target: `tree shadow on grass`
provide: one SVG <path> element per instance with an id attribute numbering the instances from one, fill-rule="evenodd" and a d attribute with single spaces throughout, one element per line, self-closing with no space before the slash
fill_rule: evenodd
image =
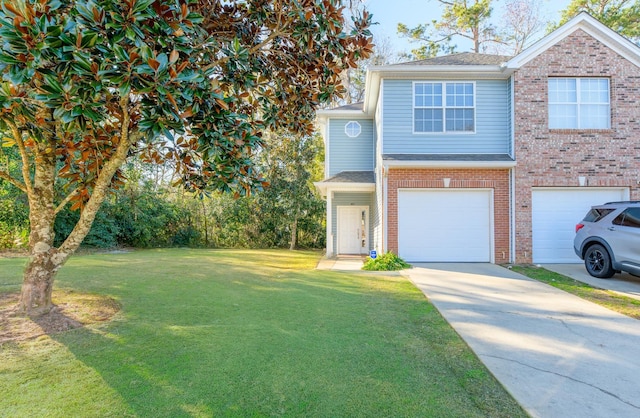
<path id="1" fill-rule="evenodd" d="M 101 377 L 138 416 L 399 416 L 486 416 L 473 401 L 455 373 L 449 377 L 454 383 L 435 387 L 424 368 L 432 354 L 428 347 L 435 339 L 425 332 L 438 333 L 438 345 L 448 339 L 459 345 L 464 345 L 452 331 L 443 337 L 447 325 L 441 321 L 434 331 L 429 331 L 428 305 L 419 292 L 402 292 L 398 287 L 411 286 L 399 278 L 389 280 L 378 277 L 352 276 L 331 272 L 281 272 L 276 276 L 258 277 L 254 265 L 235 269 L 236 280 L 210 283 L 205 279 L 183 280 L 180 286 L 156 286 L 150 294 L 131 295 L 123 303 L 122 319 L 104 326 L 85 328 L 51 336 Z M 494 381 L 497 398 L 505 395 Z M 440 379 L 447 368 L 433 372 Z M 481 367 L 476 360 L 470 368 Z"/>

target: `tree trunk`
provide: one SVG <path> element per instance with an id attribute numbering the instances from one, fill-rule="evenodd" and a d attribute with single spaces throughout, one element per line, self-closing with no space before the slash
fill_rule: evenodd
<path id="1" fill-rule="evenodd" d="M 291 233 L 290 250 L 295 250 L 297 243 L 297 232 L 298 216 L 297 213 L 294 217 L 291 228 Z"/>
<path id="2" fill-rule="evenodd" d="M 55 275 L 59 269 L 65 262 L 67 257 L 62 256 L 52 247 L 47 251 L 33 254 L 25 269 L 21 294 L 18 306 L 18 312 L 31 316 L 38 316 L 48 313 L 53 307 L 52 296 L 52 292 Z M 38 246 L 46 246 L 46 244 L 42 243 Z"/>
<path id="3" fill-rule="evenodd" d="M 18 311 L 23 314 L 32 315 L 41 315 L 50 311 L 53 306 L 51 298 L 52 289 L 55 273 L 62 264 L 57 260 L 55 247 L 53 249 L 55 212 L 54 200 L 55 170 L 56 162 L 54 150 L 55 146 L 54 140 L 50 138 L 38 145 L 36 150 L 35 167 L 33 181 L 33 186 L 28 194 L 29 204 L 30 231 L 29 240 L 30 259 L 25 269 L 21 294 L 18 306 Z"/>
<path id="4" fill-rule="evenodd" d="M 102 168 L 95 182 L 93 192 L 81 211 L 79 220 L 63 244 L 57 250 L 53 245 L 55 232 L 54 226 L 57 210 L 55 204 L 56 156 L 55 157 L 56 141 L 54 135 L 37 144 L 35 151 L 35 161 L 33 173 L 33 186 L 27 186 L 30 212 L 30 234 L 29 239 L 30 259 L 25 269 L 21 294 L 17 308 L 18 312 L 30 316 L 37 316 L 45 314 L 51 310 L 53 305 L 51 296 L 56 273 L 76 250 L 89 232 L 96 215 L 105 198 L 114 174 L 125 161 L 131 143 L 128 130 L 130 121 L 127 109 L 128 98 L 121 98 L 121 105 L 123 112 L 122 129 L 119 143 L 115 153 Z M 29 170 L 27 165 L 23 163 L 23 176 L 25 184 L 29 184 Z M 16 141 L 21 141 L 19 131 L 16 135 Z"/>

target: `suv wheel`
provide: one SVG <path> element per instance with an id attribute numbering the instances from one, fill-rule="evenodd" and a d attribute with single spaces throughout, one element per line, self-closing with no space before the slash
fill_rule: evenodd
<path id="1" fill-rule="evenodd" d="M 585 253 L 584 261 L 586 269 L 591 276 L 598 278 L 610 278 L 614 275 L 615 271 L 612 266 L 611 259 L 605 247 L 599 244 L 596 244 L 589 246 Z"/>

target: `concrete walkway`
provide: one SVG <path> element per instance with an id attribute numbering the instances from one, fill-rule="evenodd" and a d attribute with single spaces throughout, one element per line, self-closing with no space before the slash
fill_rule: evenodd
<path id="1" fill-rule="evenodd" d="M 334 258 L 322 258 L 319 262 L 316 268 L 320 270 L 352 271 L 362 271 L 361 269 L 367 256 L 349 255 L 341 255 Z"/>
<path id="2" fill-rule="evenodd" d="M 403 272 L 429 299 L 495 376 L 531 416 L 548 418 L 587 417 L 640 417 L 640 321 L 619 314 L 496 265 L 488 264 L 418 264 L 412 269 Z"/>

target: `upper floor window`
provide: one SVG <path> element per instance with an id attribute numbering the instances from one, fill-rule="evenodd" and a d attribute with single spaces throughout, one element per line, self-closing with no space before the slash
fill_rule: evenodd
<path id="1" fill-rule="evenodd" d="M 345 133 L 348 137 L 353 138 L 358 137 L 361 133 L 361 124 L 356 121 L 349 121 L 345 126 Z"/>
<path id="2" fill-rule="evenodd" d="M 548 84 L 549 104 L 549 129 L 610 129 L 610 94 L 609 79 L 605 78 L 549 78 Z"/>
<path id="3" fill-rule="evenodd" d="M 414 133 L 461 132 L 475 132 L 475 85 L 471 82 L 415 82 L 414 87 Z"/>

